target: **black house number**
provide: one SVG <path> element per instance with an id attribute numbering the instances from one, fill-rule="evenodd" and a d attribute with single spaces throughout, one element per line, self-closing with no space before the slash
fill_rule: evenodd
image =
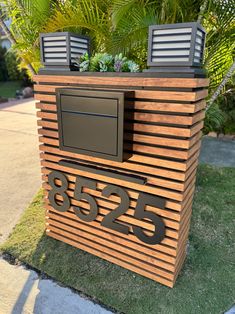
<path id="1" fill-rule="evenodd" d="M 164 209 L 166 199 L 140 192 L 137 201 L 136 207 L 134 213 L 134 217 L 139 220 L 147 219 L 153 223 L 155 227 L 153 235 L 148 235 L 144 232 L 143 227 L 132 225 L 133 233 L 137 238 L 145 243 L 152 245 L 160 243 L 165 238 L 165 226 L 162 218 L 153 212 L 145 210 L 146 205 Z M 125 189 L 121 188 L 121 187 L 109 184 L 102 189 L 102 196 L 108 198 L 113 194 L 120 196 L 120 204 L 113 210 L 105 216 L 101 222 L 101 225 L 105 227 L 119 232 L 128 235 L 131 227 L 125 224 L 120 223 L 116 220 L 129 209 L 130 203 L 130 199 L 128 194 Z M 84 212 L 80 207 L 74 206 L 72 207 L 78 218 L 86 222 L 92 222 L 98 217 L 99 209 L 96 200 L 94 197 L 87 193 L 83 192 L 84 187 L 94 190 L 97 188 L 97 181 L 77 176 L 75 183 L 74 197 L 77 201 L 84 200 L 88 202 L 90 206 L 89 213 Z M 61 212 L 65 212 L 69 210 L 71 206 L 70 199 L 66 191 L 67 191 L 69 184 L 67 177 L 61 172 L 57 171 L 52 171 L 48 176 L 49 183 L 52 188 L 49 192 L 49 200 L 53 208 Z M 58 193 L 63 199 L 62 203 L 57 203 L 55 197 Z M 56 178 L 61 181 L 61 185 L 57 185 L 55 182 Z"/>

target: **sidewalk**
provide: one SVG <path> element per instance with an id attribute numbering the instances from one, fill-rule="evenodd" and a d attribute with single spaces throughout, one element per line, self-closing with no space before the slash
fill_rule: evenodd
<path id="1" fill-rule="evenodd" d="M 0 170 L 1 168 L 0 183 L 0 243 L 5 240 L 19 219 L 22 213 L 31 201 L 41 184 L 40 177 L 40 171 L 37 130 L 34 100 L 30 100 L 16 101 L 0 104 Z"/>
<path id="2" fill-rule="evenodd" d="M 200 158 L 200 163 L 210 164 L 215 166 L 224 167 L 235 167 L 235 140 L 225 139 L 220 139 L 209 137 L 203 137 Z"/>
<path id="3" fill-rule="evenodd" d="M 35 104 L 31 98 L 30 100 L 10 102 L 4 104 L 0 104 L 0 169 L 1 169 L 0 182 L 0 243 L 4 241 L 16 224 L 24 210 L 28 206 L 39 189 L 41 185 L 40 165 L 39 160 L 38 140 Z M 66 288 L 62 288 L 51 280 L 40 279 L 34 271 L 28 270 L 21 266 L 10 265 L 7 261 L 0 259 L 0 314 L 107 314 L 112 312 L 110 312 Z"/>
<path id="4" fill-rule="evenodd" d="M 99 305 L 95 304 L 91 301 L 84 298 L 73 292 L 68 288 L 61 287 L 51 280 L 39 278 L 36 272 L 28 270 L 21 266 L 17 266 L 11 265 L 7 262 L 1 259 L 0 260 L 0 313 L 3 314 L 80 314 L 111 314 L 111 312 L 103 308 Z"/>

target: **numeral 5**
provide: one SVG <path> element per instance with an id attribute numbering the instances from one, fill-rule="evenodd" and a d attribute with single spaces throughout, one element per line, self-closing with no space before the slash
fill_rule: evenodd
<path id="1" fill-rule="evenodd" d="M 83 210 L 76 206 L 73 206 L 74 211 L 77 216 L 81 219 L 87 222 L 91 222 L 91 221 L 95 220 L 98 214 L 98 207 L 96 201 L 92 196 L 87 193 L 82 192 L 82 187 L 87 187 L 93 190 L 96 190 L 96 182 L 90 179 L 88 179 L 80 177 L 79 179 L 77 178 L 76 180 L 74 194 L 74 199 L 78 200 L 78 201 L 83 199 L 87 201 L 90 205 L 90 212 L 87 214 L 83 212 Z"/>
<path id="2" fill-rule="evenodd" d="M 140 193 L 138 198 L 136 207 L 134 217 L 141 220 L 146 219 L 147 219 L 151 220 L 155 227 L 154 233 L 152 236 L 146 235 L 141 227 L 137 226 L 133 226 L 133 231 L 136 236 L 142 241 L 149 244 L 155 244 L 159 243 L 164 239 L 165 235 L 165 226 L 163 221 L 161 217 L 158 216 L 158 215 L 151 211 L 146 211 L 145 209 L 146 205 L 149 205 L 160 208 L 164 208 L 165 204 L 165 200 L 162 198 L 156 196 L 150 195 L 144 193 Z"/>

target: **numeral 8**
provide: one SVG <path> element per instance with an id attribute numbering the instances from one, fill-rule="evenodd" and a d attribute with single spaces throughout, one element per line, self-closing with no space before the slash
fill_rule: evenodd
<path id="1" fill-rule="evenodd" d="M 55 209 L 61 212 L 66 212 L 70 207 L 70 200 L 66 192 L 68 188 L 69 183 L 66 177 L 63 173 L 56 171 L 52 171 L 48 176 L 48 181 L 50 185 L 52 188 L 49 192 L 49 196 L 48 196 L 50 203 L 54 209 Z M 60 194 L 63 199 L 62 204 L 58 204 L 55 198 L 55 197 L 58 193 L 59 196 Z M 56 178 L 57 179 L 61 181 L 61 185 L 57 185 L 55 182 Z"/>

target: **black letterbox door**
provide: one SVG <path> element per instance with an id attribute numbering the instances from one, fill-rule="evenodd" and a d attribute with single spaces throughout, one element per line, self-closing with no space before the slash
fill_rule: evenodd
<path id="1" fill-rule="evenodd" d="M 86 155 L 96 156 L 102 158 L 119 161 L 123 161 L 123 130 L 124 108 L 124 92 L 96 90 L 70 89 L 62 88 L 64 89 L 57 89 L 57 101 L 58 123 L 60 149 Z"/>

